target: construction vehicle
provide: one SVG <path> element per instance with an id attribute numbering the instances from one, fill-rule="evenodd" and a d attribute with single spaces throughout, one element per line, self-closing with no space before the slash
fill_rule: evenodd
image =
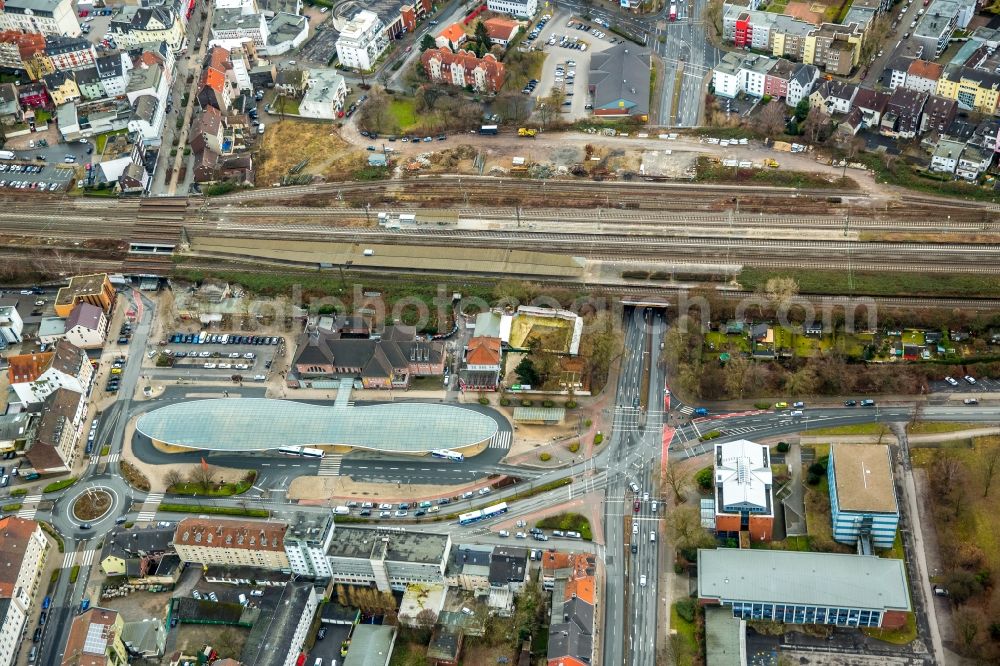
<path id="1" fill-rule="evenodd" d="M 522 127 L 518 129 L 518 136 L 521 137 L 534 138 L 537 134 L 537 130 L 532 128 L 526 128 Z"/>
<path id="2" fill-rule="evenodd" d="M 767 167 L 773 168 L 777 168 L 779 167 L 779 163 L 775 160 L 771 158 L 767 158 L 763 161 Z"/>

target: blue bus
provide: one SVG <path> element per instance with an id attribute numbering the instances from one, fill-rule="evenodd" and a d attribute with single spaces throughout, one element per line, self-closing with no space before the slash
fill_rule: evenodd
<path id="1" fill-rule="evenodd" d="M 466 525 L 474 523 L 479 521 L 493 518 L 505 514 L 508 510 L 508 506 L 504 501 L 481 510 L 477 510 L 459 515 L 459 524 Z"/>

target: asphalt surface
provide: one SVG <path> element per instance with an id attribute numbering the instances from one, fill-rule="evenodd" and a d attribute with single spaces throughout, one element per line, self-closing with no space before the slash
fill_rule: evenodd
<path id="1" fill-rule="evenodd" d="M 706 34 L 706 23 L 701 19 L 708 0 L 687 0 L 678 4 L 678 19 L 674 22 L 666 21 L 661 14 L 651 43 L 663 62 L 663 71 L 658 74 L 658 80 L 662 81 L 662 95 L 660 101 L 660 124 L 675 127 L 694 127 L 699 125 L 705 85 L 711 71 L 721 58 L 721 52 L 712 45 Z M 676 109 L 673 103 L 676 97 Z"/>

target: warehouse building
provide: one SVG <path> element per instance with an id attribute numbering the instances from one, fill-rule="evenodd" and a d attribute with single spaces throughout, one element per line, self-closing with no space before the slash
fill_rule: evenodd
<path id="1" fill-rule="evenodd" d="M 879 627 L 896 628 L 904 625 L 911 607 L 903 560 L 858 555 L 753 549 L 720 548 L 698 550 L 698 596 L 703 604 L 715 604 L 731 607 L 734 617 L 746 620 L 762 620 L 793 624 L 826 624 L 847 627 Z"/>
<path id="2" fill-rule="evenodd" d="M 831 446 L 828 467 L 829 488 L 833 534 L 837 542 L 852 545 L 858 544 L 861 552 L 871 554 L 872 548 L 887 549 L 893 546 L 900 517 L 891 466 L 891 453 L 888 445 L 872 444 L 837 444 Z"/>

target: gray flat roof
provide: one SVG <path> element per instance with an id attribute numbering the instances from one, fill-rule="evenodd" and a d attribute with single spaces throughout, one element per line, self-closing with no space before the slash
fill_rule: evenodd
<path id="1" fill-rule="evenodd" d="M 911 607 L 903 560 L 857 555 L 770 550 L 718 548 L 698 550 L 698 591 L 700 599 L 715 599 L 727 603 L 738 601 L 909 611 Z"/>
<path id="2" fill-rule="evenodd" d="M 391 530 L 382 530 L 337 526 L 327 553 L 331 557 L 370 559 L 384 541 L 386 545 L 385 561 L 390 561 L 429 564 L 440 563 L 444 557 L 449 539 L 447 534 Z"/>
<path id="3" fill-rule="evenodd" d="M 196 400 L 169 405 L 144 414 L 137 423 L 137 430 L 152 439 L 176 446 L 213 451 L 249 451 L 270 450 L 285 446 L 341 445 L 371 450 L 401 453 L 425 453 L 437 449 L 459 449 L 484 442 L 498 432 L 497 422 L 487 414 L 454 405 L 415 402 L 336 407 L 262 398 Z"/>
<path id="4" fill-rule="evenodd" d="M 342 666 L 383 666 L 389 663 L 396 636 L 396 626 L 387 625 L 360 624 L 355 627 L 351 637 L 351 644 Z"/>

